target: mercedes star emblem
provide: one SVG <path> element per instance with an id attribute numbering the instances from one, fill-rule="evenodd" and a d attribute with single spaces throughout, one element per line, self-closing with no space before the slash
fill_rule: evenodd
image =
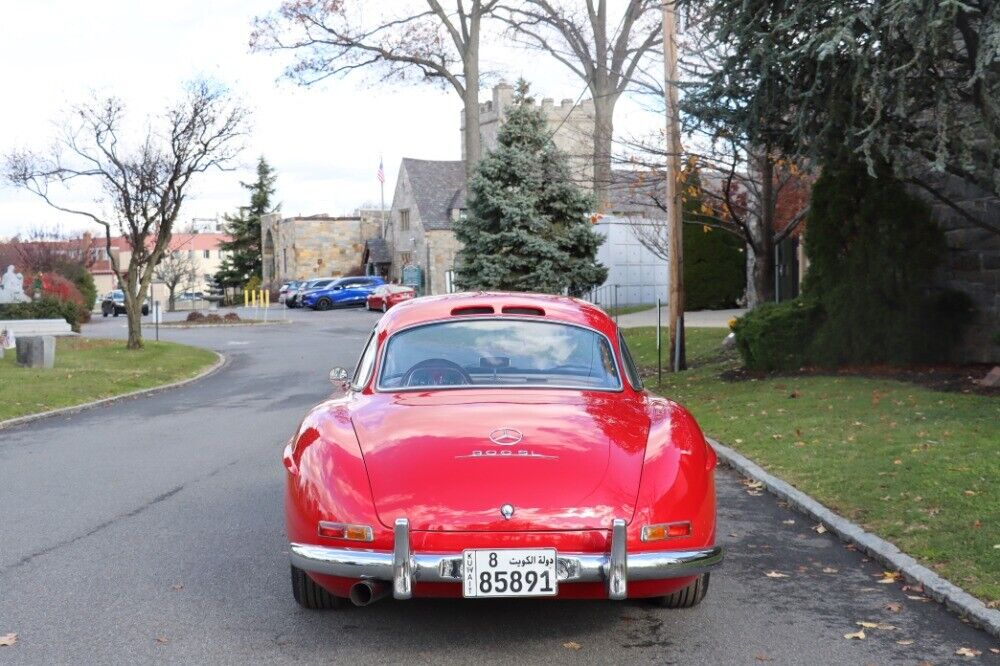
<path id="1" fill-rule="evenodd" d="M 494 444 L 505 446 L 511 446 L 520 442 L 523 437 L 522 433 L 516 429 L 503 427 L 494 430 L 489 434 L 489 438 Z"/>

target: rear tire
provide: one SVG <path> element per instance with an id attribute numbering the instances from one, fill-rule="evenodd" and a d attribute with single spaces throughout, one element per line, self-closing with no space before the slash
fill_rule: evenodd
<path id="1" fill-rule="evenodd" d="M 348 600 L 331 594 L 312 580 L 304 571 L 292 565 L 291 570 L 291 579 L 293 594 L 296 602 L 304 608 L 311 610 L 332 610 L 344 608 L 348 605 Z"/>
<path id="2" fill-rule="evenodd" d="M 686 587 L 671 594 L 666 596 L 656 598 L 654 603 L 662 607 L 675 609 L 682 608 L 691 608 L 697 606 L 705 597 L 709 588 L 710 574 L 706 573 L 701 575 L 692 583 Z"/>
<path id="3" fill-rule="evenodd" d="M 327 298 L 322 298 L 317 301 L 315 308 L 317 310 L 324 311 L 329 310 L 332 306 L 332 302 Z"/>

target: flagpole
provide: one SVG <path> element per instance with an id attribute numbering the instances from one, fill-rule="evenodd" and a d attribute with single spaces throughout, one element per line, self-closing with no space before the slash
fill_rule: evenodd
<path id="1" fill-rule="evenodd" d="M 385 210 L 384 187 L 384 181 L 385 183 L 384 174 L 383 157 L 380 153 L 380 173 L 383 175 L 378 179 L 380 180 L 381 222 L 381 235 L 383 239 L 385 239 L 386 233 L 386 215 Z"/>

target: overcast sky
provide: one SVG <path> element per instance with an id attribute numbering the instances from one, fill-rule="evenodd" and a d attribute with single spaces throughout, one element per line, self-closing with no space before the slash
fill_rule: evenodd
<path id="1" fill-rule="evenodd" d="M 113 94 L 123 99 L 136 123 L 178 96 L 183 81 L 206 75 L 225 84 L 241 97 L 253 115 L 252 132 L 236 172 L 207 174 L 197 181 L 180 216 L 182 227 L 192 218 L 213 217 L 245 204 L 246 196 L 238 182 L 252 180 L 256 156 L 265 155 L 278 172 L 277 197 L 285 214 L 349 213 L 362 204 L 378 202 L 379 190 L 375 175 L 381 153 L 385 159 L 387 207 L 391 199 L 400 158 L 460 159 L 460 101 L 455 92 L 424 84 L 373 85 L 362 77 L 331 80 L 306 89 L 279 78 L 288 58 L 278 55 L 249 54 L 247 43 L 252 17 L 274 9 L 280 0 L 93 0 L 4 0 L 0 36 L 0 154 L 17 148 L 45 149 L 56 134 L 54 126 L 70 104 L 86 100 L 94 94 Z M 484 44 L 484 69 L 498 70 L 511 83 L 522 75 L 531 82 L 535 97 L 579 98 L 584 84 L 560 65 L 537 54 Z M 85 220 L 53 210 L 31 195 L 0 182 L 0 238 L 41 226 L 60 226 L 66 230 L 96 228 Z M 642 133 L 659 125 L 660 119 L 626 99 L 618 104 L 615 129 L 627 133 Z M 62 202 L 87 207 L 92 194 L 70 191 L 61 193 Z M 487 100 L 491 92 L 484 87 L 480 99 Z"/>

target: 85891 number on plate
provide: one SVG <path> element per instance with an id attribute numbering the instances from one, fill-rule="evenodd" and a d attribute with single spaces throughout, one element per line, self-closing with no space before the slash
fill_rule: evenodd
<path id="1" fill-rule="evenodd" d="M 463 551 L 463 593 L 465 597 L 512 597 L 555 596 L 557 592 L 556 567 L 556 549 L 471 549 Z"/>

